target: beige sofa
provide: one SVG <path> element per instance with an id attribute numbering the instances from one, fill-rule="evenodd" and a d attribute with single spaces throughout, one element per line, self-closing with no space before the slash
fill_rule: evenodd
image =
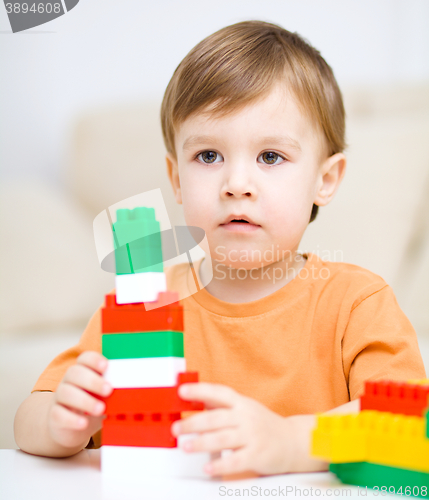
<path id="1" fill-rule="evenodd" d="M 89 110 L 74 123 L 64 165 L 65 185 L 61 188 L 39 180 L 31 179 L 2 182 L 0 189 L 0 236 L 3 242 L 0 251 L 0 342 L 0 447 L 15 447 L 12 432 L 13 416 L 19 404 L 28 394 L 41 371 L 56 354 L 75 342 L 93 311 L 101 304 L 104 294 L 114 286 L 113 276 L 99 269 L 92 233 L 92 219 L 107 206 L 130 196 L 160 187 L 173 225 L 185 223 L 181 208 L 175 204 L 165 170 L 164 150 L 159 123 L 159 103 L 140 102 Z M 400 304 L 417 329 L 428 370 L 429 362 L 429 85 L 420 87 L 348 89 L 344 92 L 348 119 L 348 171 L 338 194 L 330 205 L 321 209 L 316 221 L 309 226 L 301 244 L 301 250 L 314 251 L 322 256 L 361 265 L 382 276 L 394 289 Z"/>

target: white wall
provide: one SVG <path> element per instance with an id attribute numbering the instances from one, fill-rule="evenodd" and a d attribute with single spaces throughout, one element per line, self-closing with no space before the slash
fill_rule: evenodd
<path id="1" fill-rule="evenodd" d="M 71 12 L 49 23 L 24 32 L 12 34 L 4 7 L 0 4 L 0 58 L 2 70 L 0 84 L 0 167 L 4 176 L 35 176 L 61 183 L 67 155 L 67 143 L 73 120 L 81 110 L 111 102 L 152 99 L 160 103 L 166 86 L 175 68 L 190 49 L 207 35 L 229 24 L 250 19 L 260 19 L 280 24 L 287 29 L 298 32 L 318 48 L 334 70 L 341 86 L 429 80 L 429 1 L 425 0 L 241 0 L 219 0 L 212 2 L 197 0 L 176 1 L 118 0 L 82 0 Z"/>

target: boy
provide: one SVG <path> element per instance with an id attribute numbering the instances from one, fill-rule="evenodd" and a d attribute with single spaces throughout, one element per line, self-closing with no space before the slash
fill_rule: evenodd
<path id="1" fill-rule="evenodd" d="M 201 383 L 182 385 L 180 395 L 185 399 L 203 401 L 210 410 L 174 423 L 172 433 L 199 433 L 185 451 L 207 451 L 234 450 L 206 465 L 206 472 L 214 476 L 251 470 L 260 474 L 327 470 L 327 463 L 309 457 L 310 436 L 317 412 L 358 412 L 365 379 L 408 379 L 426 377 L 414 329 L 399 307 L 391 289 L 382 278 L 356 265 L 321 261 L 315 254 L 298 255 L 297 249 L 307 225 L 315 219 L 318 207 L 326 205 L 333 197 L 345 173 L 345 116 L 341 94 L 331 70 L 319 53 L 298 36 L 267 22 L 247 21 L 224 28 L 199 43 L 178 66 L 166 90 L 161 111 L 162 128 L 167 151 L 167 169 L 177 203 L 183 204 L 186 223 L 204 228 L 209 243 L 213 267 L 203 258 L 192 270 L 187 263 L 166 268 L 168 288 L 178 291 L 185 308 L 185 349 L 188 370 L 199 370 Z M 105 404 L 96 397 L 109 395 L 112 390 L 102 377 L 108 362 L 101 354 L 100 308 L 92 317 L 78 345 L 61 354 L 47 367 L 14 418 L 16 444 L 29 453 L 50 456 L 69 456 L 97 442 Z M 213 278 L 205 289 L 202 285 L 213 272 Z"/>

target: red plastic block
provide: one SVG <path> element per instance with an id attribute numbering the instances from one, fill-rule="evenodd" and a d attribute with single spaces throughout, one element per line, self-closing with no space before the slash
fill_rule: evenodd
<path id="1" fill-rule="evenodd" d="M 188 371 L 186 372 L 182 372 L 178 374 L 178 385 L 186 383 L 194 383 L 198 382 L 198 372 L 194 372 Z"/>
<path id="2" fill-rule="evenodd" d="M 153 447 L 165 447 L 170 448 L 177 447 L 177 439 L 171 434 L 171 426 L 173 422 L 180 419 L 180 413 L 137 413 L 131 414 L 122 413 L 115 415 L 108 415 L 103 422 L 101 440 L 101 445 L 130 446 Z"/>
<path id="3" fill-rule="evenodd" d="M 123 333 L 168 330 L 180 331 L 183 332 L 183 307 L 177 302 L 162 306 L 155 309 L 146 310 L 145 303 L 125 304 L 116 304 L 116 294 L 107 294 L 105 297 L 105 306 L 101 311 L 102 333 Z M 149 303 L 153 305 L 164 302 L 163 293 L 159 293 L 159 302 Z"/>
<path id="4" fill-rule="evenodd" d="M 367 381 L 365 384 L 365 392 L 361 399 L 361 410 L 374 410 L 422 417 L 429 406 L 428 397 L 429 399 L 429 385 L 410 384 L 405 382 L 391 381 L 385 380 L 383 381 Z"/>
<path id="5" fill-rule="evenodd" d="M 180 398 L 178 394 L 178 388 L 181 383 L 198 382 L 198 372 L 185 372 L 178 375 L 178 385 L 171 387 L 133 388 L 125 388 L 113 389 L 111 395 L 103 399 L 106 404 L 105 414 L 109 415 L 151 412 L 163 412 L 174 413 L 184 411 L 193 411 L 204 410 L 204 402 L 186 401 Z"/>

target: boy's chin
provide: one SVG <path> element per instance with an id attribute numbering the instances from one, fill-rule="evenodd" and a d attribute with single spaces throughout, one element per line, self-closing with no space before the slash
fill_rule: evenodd
<path id="1" fill-rule="evenodd" d="M 271 262 L 249 261 L 234 261 L 226 259 L 221 261 L 215 261 L 216 266 L 223 266 L 234 269 L 244 269 L 248 271 L 255 269 L 260 269 L 269 265 L 273 263 Z"/>
<path id="2" fill-rule="evenodd" d="M 261 269 L 274 264 L 282 262 L 281 266 L 287 265 L 295 262 L 296 258 L 292 252 L 287 250 L 281 250 L 275 247 L 271 248 L 264 248 L 264 250 L 260 251 L 254 249 L 219 247 L 219 252 L 212 251 L 211 256 L 213 263 L 217 265 L 235 269 L 244 269 L 248 270 L 255 269 Z"/>

